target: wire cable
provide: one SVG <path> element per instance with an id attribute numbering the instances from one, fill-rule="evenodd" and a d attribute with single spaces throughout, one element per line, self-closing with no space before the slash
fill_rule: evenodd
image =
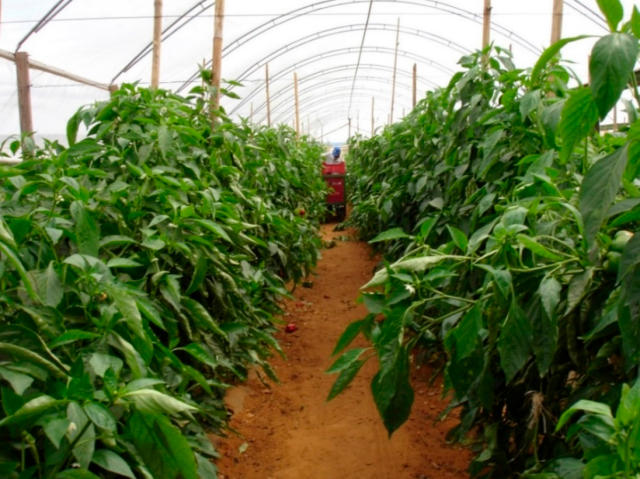
<path id="1" fill-rule="evenodd" d="M 373 4 L 373 0 L 370 0 L 367 16 L 365 23 L 364 29 L 359 51 L 355 70 L 350 92 L 349 99 L 348 114 L 350 117 L 352 104 L 353 94 L 354 90 L 360 63 L 364 44 L 366 35 L 368 28 L 370 18 Z"/>

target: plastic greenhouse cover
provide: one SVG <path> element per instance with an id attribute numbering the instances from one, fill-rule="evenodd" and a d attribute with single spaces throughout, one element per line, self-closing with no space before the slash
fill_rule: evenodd
<path id="1" fill-rule="evenodd" d="M 412 67 L 416 64 L 419 99 L 429 89 L 446 84 L 458 67 L 458 58 L 481 47 L 483 0 L 235 0 L 225 4 L 223 79 L 241 81 L 242 87 L 230 87 L 241 99 L 224 98 L 221 103 L 232 116 L 250 117 L 256 123 L 266 123 L 265 92 L 265 64 L 269 63 L 272 122 L 292 124 L 294 117 L 293 72 L 298 76 L 302 130 L 327 141 L 345 141 L 351 117 L 351 133 L 371 134 L 372 98 L 376 128 L 389 122 L 396 30 L 399 23 L 397 70 L 393 121 L 411 109 Z M 130 82 L 148 85 L 150 80 L 154 0 L 3 0 L 0 5 L 0 48 L 14 53 L 18 47 L 32 59 L 104 84 Z M 214 0 L 163 0 L 163 37 L 160 68 L 160 87 L 184 93 L 199 82 L 198 71 L 201 65 L 211 60 Z M 492 43 L 511 50 L 517 67 L 531 67 L 542 50 L 549 45 L 553 0 L 492 0 Z M 37 135 L 62 139 L 67 118 L 80 106 L 107 97 L 108 92 L 31 69 L 33 121 Z M 565 0 L 562 36 L 569 37 L 581 34 L 603 35 L 608 30 L 600 13 L 595 0 Z M 19 133 L 15 68 L 11 61 L 0 58 L 0 137 Z M 583 81 L 587 81 L 587 61 L 593 38 L 566 46 L 562 55 L 575 63 L 571 66 Z M 56 15 L 23 40 L 53 8 Z M 625 11 L 628 16 L 635 2 L 624 0 Z"/>

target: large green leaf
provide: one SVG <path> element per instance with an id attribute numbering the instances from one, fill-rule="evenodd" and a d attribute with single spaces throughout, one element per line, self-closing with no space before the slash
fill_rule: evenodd
<path id="1" fill-rule="evenodd" d="M 99 226 L 92 214 L 82 203 L 77 201 L 71 204 L 70 210 L 75 222 L 75 230 L 76 242 L 79 254 L 83 254 L 97 258 L 100 244 L 100 235 Z"/>
<path id="2" fill-rule="evenodd" d="M 195 406 L 188 404 L 169 395 L 156 390 L 143 388 L 128 392 L 122 397 L 134 403 L 137 410 L 151 414 L 155 414 L 159 413 L 173 415 L 183 413 L 194 412 L 198 410 Z"/>
<path id="3" fill-rule="evenodd" d="M 623 17 L 623 7 L 619 0 L 597 0 L 598 5 L 600 9 L 606 18 L 609 26 L 612 32 L 617 30 L 618 25 Z"/>
<path id="4" fill-rule="evenodd" d="M 395 431 L 408 419 L 414 399 L 414 393 L 409 380 L 410 369 L 409 366 L 409 352 L 405 348 L 401 348 L 395 358 L 394 362 L 387 367 L 379 371 L 374 377 L 371 383 L 371 387 L 374 400 L 387 430 L 390 436 Z"/>
<path id="5" fill-rule="evenodd" d="M 73 447 L 72 451 L 74 456 L 82 468 L 88 469 L 94 455 L 96 437 L 94 425 L 90 422 L 82 407 L 77 402 L 69 402 L 67 409 L 67 417 L 72 425 L 67 431 L 67 436 Z"/>
<path id="6" fill-rule="evenodd" d="M 43 304 L 54 308 L 59 304 L 63 297 L 63 288 L 59 277 L 53 266 L 53 261 L 51 261 L 45 271 L 36 275 L 36 282 L 37 290 Z"/>
<path id="7" fill-rule="evenodd" d="M 47 395 L 41 395 L 30 400 L 21 407 L 13 414 L 7 416 L 0 420 L 0 427 L 10 425 L 21 424 L 47 412 L 58 409 L 68 402 L 65 400 L 59 400 Z"/>
<path id="8" fill-rule="evenodd" d="M 154 477 L 166 479 L 198 479 L 196 462 L 194 454 L 189 444 L 178 428 L 171 424 L 167 418 L 161 415 L 136 412 L 131 417 L 127 425 L 127 432 L 129 439 L 134 445 L 138 453 Z"/>
<path id="9" fill-rule="evenodd" d="M 610 155 L 599 160 L 588 170 L 581 184 L 579 202 L 579 209 L 584 221 L 585 238 L 588 248 L 592 246 L 596 235 L 606 217 L 607 213 L 619 190 L 623 173 L 626 167 L 628 146 L 626 145 Z"/>
<path id="10" fill-rule="evenodd" d="M 509 383 L 528 361 L 530 357 L 532 330 L 529 320 L 520 307 L 513 302 L 506 319 L 502 326 L 498 340 L 498 349 L 500 356 L 500 364 Z"/>
<path id="11" fill-rule="evenodd" d="M 583 35 L 574 37 L 564 38 L 546 48 L 537 61 L 531 73 L 531 83 L 535 85 L 540 81 L 540 78 L 545 68 L 548 64 L 559 52 L 564 46 L 570 43 L 587 38 L 587 35 Z"/>
<path id="12" fill-rule="evenodd" d="M 392 228 L 383 232 L 379 234 L 369 241 L 370 244 L 386 241 L 401 239 L 409 239 L 413 236 L 406 234 L 401 228 L 397 228 Z"/>
<path id="13" fill-rule="evenodd" d="M 117 475 L 132 478 L 130 479 L 135 479 L 135 476 L 129 464 L 118 454 L 108 449 L 97 449 L 93 456 L 93 462 L 102 468 Z"/>
<path id="14" fill-rule="evenodd" d="M 347 366 L 340 370 L 340 374 L 332 386 L 326 401 L 330 401 L 343 391 L 351 382 L 355 377 L 360 369 L 367 362 L 364 360 L 356 359 L 348 364 Z"/>
<path id="15" fill-rule="evenodd" d="M 571 92 L 569 98 L 563 108 L 560 122 L 558 126 L 558 135 L 562 140 L 562 147 L 560 157 L 562 162 L 567 162 L 575 146 L 588 135 L 593 132 L 598 119 L 598 109 L 593 97 L 591 89 L 587 87 L 582 87 Z"/>
<path id="16" fill-rule="evenodd" d="M 592 49 L 589 66 L 591 78 L 591 89 L 601 118 L 605 117 L 618 100 L 622 92 L 630 80 L 638 53 L 638 39 L 630 35 L 622 33 L 613 33 L 599 39 Z"/>

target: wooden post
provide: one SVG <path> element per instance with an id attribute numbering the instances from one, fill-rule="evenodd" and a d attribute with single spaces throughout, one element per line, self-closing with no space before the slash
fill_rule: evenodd
<path id="1" fill-rule="evenodd" d="M 375 128 L 374 109 L 375 97 L 372 96 L 371 109 L 371 137 L 373 137 L 374 136 Z"/>
<path id="2" fill-rule="evenodd" d="M 483 50 L 489 45 L 490 41 L 491 15 L 492 8 L 491 4 L 491 0 L 484 0 L 483 28 L 482 47 Z"/>
<path id="3" fill-rule="evenodd" d="M 389 125 L 393 121 L 393 117 L 395 98 L 396 79 L 397 67 L 397 61 L 399 41 L 399 33 L 400 19 L 398 16 L 397 24 L 396 39 L 394 55 L 393 77 L 392 80 L 391 104 L 390 115 L 390 120 Z"/>
<path id="4" fill-rule="evenodd" d="M 224 0 L 215 0 L 214 29 L 212 71 L 213 100 L 211 106 L 211 111 L 212 127 L 215 120 L 215 116 L 214 112 L 219 108 L 220 94 L 219 94 L 221 78 L 221 66 L 222 52 L 223 32 L 224 10 Z"/>
<path id="5" fill-rule="evenodd" d="M 266 65 L 265 63 L 266 93 L 266 99 L 267 121 L 267 126 L 270 127 L 271 125 L 271 114 L 270 101 L 269 78 L 269 67 L 268 62 Z"/>
<path id="6" fill-rule="evenodd" d="M 151 89 L 157 89 L 159 85 L 160 52 L 161 46 L 162 18 L 162 0 L 154 0 L 154 18 L 153 41 L 152 62 L 151 85 Z"/>
<path id="7" fill-rule="evenodd" d="M 21 133 L 24 135 L 31 135 L 33 131 L 30 85 L 29 65 L 28 53 L 24 52 L 16 52 L 15 57 L 18 91 L 19 113 Z"/>
<path id="8" fill-rule="evenodd" d="M 296 136 L 299 137 L 300 135 L 300 130 L 299 109 L 298 86 L 297 72 L 293 72 L 294 86 L 295 109 L 295 126 Z"/>
<path id="9" fill-rule="evenodd" d="M 551 44 L 555 43 L 561 39 L 562 33 L 563 11 L 563 0 L 554 0 L 553 5 L 552 25 L 551 32 Z"/>
<path id="10" fill-rule="evenodd" d="M 412 77 L 412 108 L 415 108 L 417 101 L 417 65 L 415 62 L 413 66 Z"/>

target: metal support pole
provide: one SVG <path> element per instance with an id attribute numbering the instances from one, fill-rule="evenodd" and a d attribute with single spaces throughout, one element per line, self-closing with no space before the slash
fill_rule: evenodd
<path id="1" fill-rule="evenodd" d="M 151 85 L 151 89 L 157 89 L 159 85 L 160 54 L 161 44 L 162 22 L 162 0 L 154 0 L 154 18 L 153 41 L 152 62 Z"/>
<path id="2" fill-rule="evenodd" d="M 33 132 L 32 113 L 30 89 L 30 78 L 28 53 L 24 52 L 16 52 L 15 57 L 17 79 L 18 93 L 19 113 L 21 133 L 24 135 L 31 135 Z"/>

